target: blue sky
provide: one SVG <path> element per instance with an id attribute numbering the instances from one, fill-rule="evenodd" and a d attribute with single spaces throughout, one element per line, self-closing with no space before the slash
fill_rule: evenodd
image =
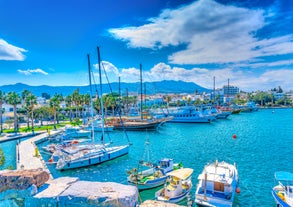
<path id="1" fill-rule="evenodd" d="M 245 91 L 268 90 L 280 86 L 285 90 L 293 90 L 293 2 L 289 0 L 199 0 L 195 1 L 187 0 L 106 0 L 41 0 L 0 0 L 0 85 L 13 84 L 20 82 L 31 85 L 49 85 L 53 86 L 74 85 L 87 85 L 87 60 L 86 55 L 90 53 L 93 70 L 96 66 L 97 60 L 96 47 L 99 45 L 104 66 L 111 82 L 118 82 L 119 75 L 122 82 L 139 82 L 139 64 L 142 64 L 144 81 L 179 80 L 196 83 L 207 88 L 213 88 L 213 77 L 216 77 L 216 88 L 222 87 L 227 81 Z"/>

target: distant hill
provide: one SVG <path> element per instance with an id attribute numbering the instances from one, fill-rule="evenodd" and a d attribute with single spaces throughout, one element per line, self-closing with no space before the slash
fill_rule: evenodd
<path id="1" fill-rule="evenodd" d="M 37 86 L 32 86 L 20 83 L 12 85 L 6 85 L 0 86 L 0 90 L 1 90 L 7 93 L 13 91 L 20 94 L 23 90 L 28 90 L 37 96 L 41 96 L 43 92 L 44 93 L 48 93 L 52 96 L 56 93 L 65 96 L 72 94 L 75 89 L 79 89 L 81 94 L 89 93 L 89 86 L 49 86 L 45 85 Z M 202 87 L 192 82 L 174 81 L 162 81 L 158 82 L 147 82 L 143 83 L 143 94 L 144 92 L 144 86 L 146 86 L 146 94 L 165 93 L 194 93 L 195 91 L 202 92 L 209 91 L 211 90 Z M 126 83 L 122 82 L 120 85 L 121 93 L 125 94 L 127 89 L 129 94 L 132 93 L 140 93 L 140 82 L 134 83 Z M 103 84 L 103 93 L 109 93 L 111 88 L 113 92 L 118 92 L 119 85 L 118 81 L 114 83 L 111 83 L 110 88 L 108 84 Z M 97 85 L 92 89 L 99 91 L 99 86 Z"/>

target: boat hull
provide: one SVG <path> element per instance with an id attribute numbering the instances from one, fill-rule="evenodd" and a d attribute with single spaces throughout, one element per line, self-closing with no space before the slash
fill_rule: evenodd
<path id="1" fill-rule="evenodd" d="M 235 196 L 238 183 L 238 172 L 234 163 L 234 165 L 224 162 L 220 162 L 216 161 L 215 163 L 207 164 L 202 172 L 198 177 L 198 181 L 199 180 L 195 194 L 195 202 L 198 206 L 211 207 L 232 207 Z"/>
<path id="2" fill-rule="evenodd" d="M 273 198 L 274 196 L 275 201 L 279 207 L 293 207 L 291 206 L 284 201 L 283 199 L 278 196 L 278 192 L 280 191 L 273 189 L 272 192 Z"/>
<path id="3" fill-rule="evenodd" d="M 158 187 L 164 184 L 167 178 L 167 176 L 163 176 L 165 177 L 161 177 L 157 179 L 153 180 L 146 181 L 145 183 L 134 182 L 128 181 L 129 183 L 130 184 L 137 187 L 139 191 L 140 190 L 144 190 L 151 189 L 157 187 Z"/>
<path id="4" fill-rule="evenodd" d="M 104 148 L 98 151 L 95 155 L 77 159 L 76 160 L 72 160 L 69 162 L 60 160 L 60 163 L 58 160 L 56 168 L 58 170 L 64 170 L 78 168 L 99 164 L 122 156 L 128 154 L 129 150 L 129 145 L 123 145 L 125 146 L 111 147 Z"/>
<path id="5" fill-rule="evenodd" d="M 156 200 L 160 201 L 173 203 L 177 203 L 181 201 L 187 197 L 190 192 L 192 188 L 191 186 L 189 189 L 185 191 L 181 194 L 177 196 L 173 197 L 169 197 L 161 196 L 163 194 L 164 188 L 161 189 L 155 193 Z"/>

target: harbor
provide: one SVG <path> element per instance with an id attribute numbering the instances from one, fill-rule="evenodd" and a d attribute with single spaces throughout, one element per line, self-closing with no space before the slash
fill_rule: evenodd
<path id="1" fill-rule="evenodd" d="M 108 162 L 93 166 L 63 171 L 56 170 L 54 164 L 48 164 L 49 155 L 39 150 L 44 162 L 39 162 L 42 168 L 45 163 L 53 178 L 70 177 L 77 177 L 81 180 L 96 182 L 113 182 L 128 185 L 126 171 L 131 169 L 137 165 L 138 161 L 142 158 L 144 151 L 144 145 L 147 138 L 150 143 L 151 155 L 151 159 L 155 161 L 163 157 L 173 158 L 175 162 L 182 162 L 184 167 L 194 169 L 192 181 L 194 186 L 198 183 L 197 177 L 201 172 L 205 164 L 214 162 L 215 160 L 224 161 L 231 163 L 236 163 L 238 169 L 240 194 L 237 194 L 233 206 L 274 206 L 275 202 L 271 194 L 271 189 L 275 185 L 274 174 L 277 171 L 293 171 L 293 167 L 289 157 L 282 156 L 290 153 L 293 142 L 292 137 L 293 129 L 289 124 L 293 113 L 292 109 L 262 109 L 257 112 L 232 115 L 227 119 L 219 120 L 206 124 L 197 124 L 167 123 L 161 127 L 156 131 L 143 131 L 127 132 L 132 143 L 129 154 Z M 141 191 L 140 196 L 142 202 L 155 199 L 155 193 L 159 188 Z M 114 142 L 123 143 L 120 131 L 111 132 L 111 138 Z M 35 150 L 32 144 L 28 153 L 23 152 L 23 156 L 28 157 L 35 158 Z M 35 144 L 40 149 L 49 143 L 49 141 Z M 194 200 L 195 186 L 193 187 L 190 200 Z M 188 206 L 186 200 L 178 205 Z M 31 144 L 30 138 L 23 143 Z M 16 159 L 14 164 L 12 165 L 17 166 Z M 12 140 L 11 145 L 15 146 Z M 35 136 L 33 139 L 39 140 Z M 26 163 L 25 158 L 22 162 Z"/>

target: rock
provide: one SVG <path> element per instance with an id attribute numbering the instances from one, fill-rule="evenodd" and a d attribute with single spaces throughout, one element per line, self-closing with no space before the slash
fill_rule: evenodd
<path id="1" fill-rule="evenodd" d="M 26 189 L 34 185 L 38 187 L 39 187 L 49 180 L 49 176 L 48 172 L 39 170 L 15 170 L 11 171 L 5 170 L 7 171 L 1 171 L 0 174 L 0 193 L 9 189 L 22 190 Z"/>
<path id="2" fill-rule="evenodd" d="M 64 207 L 65 206 L 75 206 L 92 207 L 96 206 L 113 207 L 133 207 L 137 205 L 138 201 L 138 191 L 136 187 L 128 185 L 123 185 L 118 183 L 108 182 L 100 182 L 80 181 L 76 178 L 68 177 L 62 177 L 48 182 L 48 185 L 44 186 L 39 189 L 39 193 L 32 197 L 26 199 L 26 205 L 32 207 L 42 206 L 44 204 L 52 206 Z"/>

